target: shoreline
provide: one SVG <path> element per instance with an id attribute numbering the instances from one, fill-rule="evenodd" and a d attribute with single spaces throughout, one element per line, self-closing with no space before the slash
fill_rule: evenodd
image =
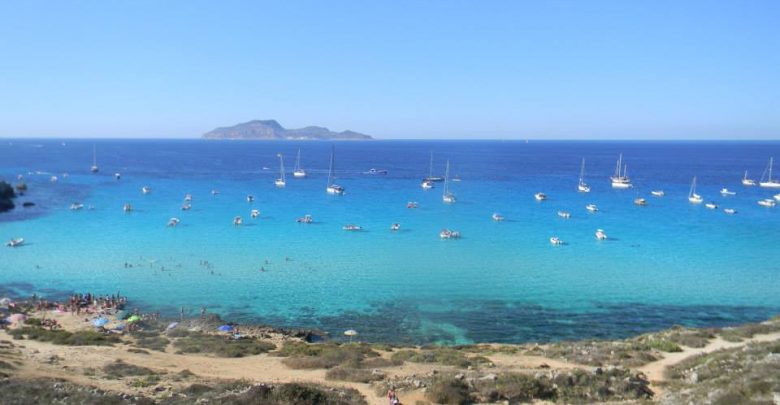
<path id="1" fill-rule="evenodd" d="M 37 310 L 27 301 L 10 306 L 12 312 L 27 312 L 27 323 L 18 322 L 0 333 L 0 383 L 20 387 L 45 381 L 44 385 L 73 384 L 75 392 L 81 392 L 79 387 L 92 387 L 110 395 L 148 398 L 153 403 L 163 403 L 185 395 L 192 399 L 192 386 L 208 386 L 212 395 L 222 395 L 222 399 L 257 391 L 279 392 L 295 388 L 339 392 L 355 401 L 326 403 L 387 403 L 380 393 L 394 386 L 403 403 L 450 403 L 451 395 L 465 396 L 470 401 L 512 401 L 513 392 L 531 381 L 538 388 L 528 400 L 633 403 L 637 401 L 678 399 L 698 383 L 669 377 L 670 370 L 696 356 L 715 355 L 733 350 L 780 350 L 780 316 L 761 323 L 729 328 L 692 329 L 679 327 L 622 340 L 587 340 L 550 343 L 401 346 L 377 343 L 322 341 L 307 344 L 310 331 L 293 331 L 257 325 L 240 325 L 239 338 L 216 330 L 223 321 L 215 316 L 184 320 L 171 328 L 169 322 L 152 316 L 142 317 L 136 328 L 118 333 L 97 332 L 93 322 L 100 317 L 111 318 L 105 327 L 113 325 L 116 309 L 91 308 L 95 313 L 75 315 L 61 309 Z M 241 388 L 213 393 L 231 382 L 243 381 Z M 561 388 L 563 376 L 577 376 L 569 389 Z M 55 319 L 60 326 L 47 331 L 42 319 Z"/>

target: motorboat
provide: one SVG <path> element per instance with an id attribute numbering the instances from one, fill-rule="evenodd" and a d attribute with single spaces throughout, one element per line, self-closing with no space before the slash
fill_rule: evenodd
<path id="1" fill-rule="evenodd" d="M 737 210 L 732 208 L 725 208 L 723 211 L 727 214 L 732 215 L 737 213 Z"/>
<path id="2" fill-rule="evenodd" d="M 558 211 L 557 214 L 560 217 L 564 219 L 570 219 L 571 215 L 570 212 L 566 211 Z"/>
<path id="3" fill-rule="evenodd" d="M 298 149 L 297 156 L 294 168 L 293 173 L 294 178 L 303 178 L 307 176 L 307 174 L 305 170 L 301 167 L 300 160 L 301 155 L 300 150 L 301 149 Z"/>
<path id="4" fill-rule="evenodd" d="M 344 195 L 345 190 L 342 186 L 335 184 L 334 167 L 335 151 L 335 147 L 332 147 L 332 151 L 331 151 L 329 168 L 328 175 L 328 180 L 326 190 L 327 194 L 338 195 Z"/>
<path id="5" fill-rule="evenodd" d="M 148 194 L 152 191 L 151 187 L 147 186 L 143 186 L 142 189 L 142 193 L 144 194 Z"/>
<path id="6" fill-rule="evenodd" d="M 558 237 L 556 236 L 554 236 L 549 238 L 549 240 L 552 245 L 563 245 L 564 243 L 564 241 Z"/>
<path id="7" fill-rule="evenodd" d="M 127 203 L 126 202 L 123 206 L 123 211 L 126 212 L 132 212 L 133 210 L 133 206 L 131 204 Z"/>
<path id="8" fill-rule="evenodd" d="M 657 197 L 663 197 L 665 194 L 666 193 L 662 190 L 653 190 L 652 192 L 651 190 L 651 195 Z"/>
<path id="9" fill-rule="evenodd" d="M 181 210 L 183 211 L 187 211 L 191 209 L 192 208 L 191 204 L 187 203 L 185 203 L 181 206 Z"/>
<path id="10" fill-rule="evenodd" d="M 502 214 L 498 213 L 493 213 L 492 215 L 492 219 L 495 221 L 500 222 L 505 220 L 505 218 Z"/>
<path id="11" fill-rule="evenodd" d="M 24 241 L 24 239 L 22 238 L 16 238 L 9 240 L 6 244 L 6 246 L 11 247 L 17 247 L 23 245 Z"/>
<path id="12" fill-rule="evenodd" d="M 302 217 L 297 218 L 295 222 L 308 224 L 313 223 L 313 218 L 311 215 L 307 214 Z"/>
<path id="13" fill-rule="evenodd" d="M 604 240 L 608 239 L 608 237 L 604 230 L 602 229 L 597 229 L 595 233 L 595 236 L 597 240 Z"/>
<path id="14" fill-rule="evenodd" d="M 610 177 L 612 187 L 622 189 L 631 188 L 632 184 L 630 179 L 627 175 L 627 165 L 623 165 L 622 154 L 620 154 L 616 165 L 616 169 L 614 175 Z"/>
<path id="15" fill-rule="evenodd" d="M 705 207 L 709 209 L 717 209 L 718 207 L 718 205 L 713 202 L 710 202 L 705 204 Z"/>
<path id="16" fill-rule="evenodd" d="M 742 178 L 741 183 L 745 186 L 755 186 L 756 184 L 755 180 L 751 179 L 747 177 L 748 173 L 748 171 L 745 171 L 743 179 Z"/>
<path id="17" fill-rule="evenodd" d="M 456 239 L 460 238 L 460 233 L 457 231 L 452 230 L 448 229 L 443 229 L 440 233 L 439 235 L 441 239 Z"/>
<path id="18" fill-rule="evenodd" d="M 421 186 L 424 190 L 428 190 L 434 188 L 434 184 L 432 181 L 425 179 L 421 182 Z"/>
<path id="19" fill-rule="evenodd" d="M 543 192 L 539 192 L 535 194 L 534 197 L 537 201 L 543 201 L 547 199 L 547 198 L 546 194 L 542 193 Z"/>
<path id="20" fill-rule="evenodd" d="M 246 197 L 246 201 L 250 203 L 254 202 L 254 196 L 252 195 L 247 195 Z"/>
<path id="21" fill-rule="evenodd" d="M 252 219 L 256 218 L 260 216 L 260 211 L 256 209 L 252 209 L 250 215 Z"/>
<path id="22" fill-rule="evenodd" d="M 767 169 L 759 182 L 759 186 L 765 188 L 780 188 L 780 181 L 772 178 L 773 163 L 773 159 L 771 156 L 770 158 Z M 768 171 L 768 176 L 764 177 L 767 173 Z"/>
<path id="23" fill-rule="evenodd" d="M 121 173 L 118 172 L 114 174 L 114 176 L 116 180 L 120 180 L 121 178 Z"/>
<path id="24" fill-rule="evenodd" d="M 71 209 L 69 210 L 80 210 L 85 206 L 81 203 L 79 203 L 75 202 L 71 204 L 69 208 Z"/>
<path id="25" fill-rule="evenodd" d="M 184 200 L 186 202 L 191 202 L 192 200 L 192 195 L 188 193 L 186 195 L 185 193 Z"/>
<path id="26" fill-rule="evenodd" d="M 594 212 L 594 213 L 599 211 L 599 210 L 596 204 L 589 204 L 584 208 L 590 212 Z"/>
<path id="27" fill-rule="evenodd" d="M 451 204 L 456 202 L 457 200 L 454 194 L 450 192 L 449 187 L 449 177 L 450 163 L 447 159 L 444 182 L 444 188 L 442 196 L 442 200 L 444 203 Z"/>
<path id="28" fill-rule="evenodd" d="M 380 169 L 372 168 L 367 171 L 363 173 L 369 175 L 384 175 L 388 174 L 388 171 L 384 169 Z"/>
<path id="29" fill-rule="evenodd" d="M 694 176 L 692 182 L 688 198 L 689 202 L 693 203 L 694 204 L 699 204 L 703 202 L 703 200 L 702 196 L 696 193 L 696 176 Z"/>
<path id="30" fill-rule="evenodd" d="M 58 181 L 58 177 L 53 175 L 53 176 L 50 177 L 50 180 L 52 183 L 56 183 Z"/>
<path id="31" fill-rule="evenodd" d="M 775 207 L 776 203 L 775 200 L 771 199 L 763 199 L 758 201 L 758 204 L 767 207 Z"/>
<path id="32" fill-rule="evenodd" d="M 400 226 L 401 227 L 399 223 L 395 223 L 391 225 L 390 230 L 392 231 L 396 231 L 400 230 Z"/>
<path id="33" fill-rule="evenodd" d="M 720 191 L 720 194 L 724 196 L 731 196 L 736 195 L 736 192 L 731 191 L 726 188 L 722 188 Z"/>
<path id="34" fill-rule="evenodd" d="M 634 199 L 634 204 L 640 206 L 646 206 L 647 204 L 647 200 L 644 198 L 640 198 L 642 197 Z"/>
<path id="35" fill-rule="evenodd" d="M 578 192 L 587 193 L 591 191 L 590 187 L 584 182 L 585 160 L 583 157 L 581 165 L 581 169 L 577 188 Z"/>
<path id="36" fill-rule="evenodd" d="M 212 197 L 213 196 L 215 196 L 219 194 L 219 191 L 215 189 L 211 190 Z"/>
<path id="37" fill-rule="evenodd" d="M 177 218 L 175 217 L 171 217 L 167 224 L 168 227 L 176 227 L 180 222 L 181 221 Z"/>
<path id="38" fill-rule="evenodd" d="M 362 227 L 358 225 L 352 224 L 347 224 L 342 227 L 343 230 L 348 231 L 358 231 L 362 230 Z"/>
<path id="39" fill-rule="evenodd" d="M 284 166 L 283 156 L 280 152 L 276 155 L 279 157 L 280 161 L 280 177 L 276 179 L 274 183 L 276 187 L 282 188 L 286 186 L 286 179 L 285 175 Z"/>
<path id="40" fill-rule="evenodd" d="M 780 201 L 780 194 L 777 194 L 773 196 L 774 199 L 778 201 Z"/>
<path id="41" fill-rule="evenodd" d="M 99 170 L 99 168 L 96 161 L 96 147 L 97 146 L 93 145 L 93 161 L 90 170 L 93 173 L 97 173 Z"/>
<path id="42" fill-rule="evenodd" d="M 411 209 L 415 209 L 419 207 L 419 206 L 418 202 L 411 201 L 407 203 L 406 207 Z"/>
<path id="43" fill-rule="evenodd" d="M 237 216 L 233 218 L 233 225 L 237 226 L 242 224 L 243 221 L 242 218 L 243 217 Z"/>

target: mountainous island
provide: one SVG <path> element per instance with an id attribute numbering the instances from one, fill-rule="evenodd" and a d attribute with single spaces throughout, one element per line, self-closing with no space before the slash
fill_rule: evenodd
<path id="1" fill-rule="evenodd" d="M 340 132 L 334 132 L 325 127 L 313 126 L 309 126 L 298 129 L 287 129 L 283 127 L 275 120 L 254 120 L 248 122 L 239 124 L 229 127 L 221 127 L 213 130 L 202 135 L 202 138 L 209 139 L 220 139 L 265 140 L 368 140 L 373 139 L 371 136 L 348 130 Z"/>

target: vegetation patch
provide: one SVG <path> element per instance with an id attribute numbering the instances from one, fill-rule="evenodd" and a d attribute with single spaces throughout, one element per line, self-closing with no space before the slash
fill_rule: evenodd
<path id="1" fill-rule="evenodd" d="M 386 364 L 383 359 L 379 360 L 379 354 L 373 350 L 370 345 L 357 343 L 340 344 L 336 343 L 310 344 L 298 342 L 288 342 L 275 354 L 282 357 L 288 357 L 282 361 L 286 366 L 296 369 L 311 369 L 330 368 L 338 366 L 344 366 L 352 368 L 378 367 L 378 364 Z"/>
<path id="2" fill-rule="evenodd" d="M 113 379 L 118 379 L 127 377 L 148 376 L 157 374 L 151 369 L 126 363 L 120 360 L 106 364 L 102 369 L 106 376 L 106 378 Z"/>
<path id="3" fill-rule="evenodd" d="M 102 346 L 111 345 L 120 342 L 120 337 L 113 335 L 108 335 L 93 331 L 81 331 L 71 332 L 64 330 L 49 330 L 38 327 L 25 326 L 21 328 L 7 331 L 16 339 L 26 339 L 40 341 L 60 345 L 83 346 L 93 345 Z"/>
<path id="4" fill-rule="evenodd" d="M 176 339 L 173 344 L 178 353 L 191 353 L 212 354 L 221 357 L 242 357 L 261 354 L 276 349 L 275 345 L 255 338 L 227 339 L 223 336 L 190 332 L 184 337 Z"/>
<path id="5" fill-rule="evenodd" d="M 482 356 L 477 356 L 469 358 L 464 352 L 451 348 L 438 348 L 419 350 L 402 350 L 394 353 L 391 358 L 393 361 L 400 362 L 406 361 L 420 363 L 432 363 L 457 367 L 462 368 L 466 368 L 470 366 L 480 366 L 478 365 L 492 366 L 492 362 L 488 359 Z"/>
<path id="6" fill-rule="evenodd" d="M 331 380 L 365 383 L 369 383 L 382 380 L 384 378 L 384 374 L 376 372 L 370 369 L 339 366 L 327 370 L 326 375 L 326 379 Z"/>

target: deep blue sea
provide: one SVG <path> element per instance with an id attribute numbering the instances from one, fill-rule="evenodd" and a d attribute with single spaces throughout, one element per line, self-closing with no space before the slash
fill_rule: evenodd
<path id="1" fill-rule="evenodd" d="M 13 212 L 0 214 L 0 238 L 24 237 L 27 243 L 20 248 L 0 248 L 0 295 L 60 295 L 76 291 L 128 295 L 135 306 L 174 315 L 182 305 L 189 314 L 197 314 L 201 305 L 232 320 L 322 329 L 337 337 L 346 329 L 357 329 L 364 340 L 421 343 L 513 342 L 625 337 L 674 325 L 719 326 L 761 320 L 780 312 L 780 208 L 763 208 L 755 202 L 780 192 L 740 185 L 744 170 L 758 180 L 772 155 L 780 160 L 780 142 L 591 142 L 443 141 L 300 142 L 169 140 L 5 140 L 0 141 L 0 178 L 12 181 L 21 173 L 30 189 Z M 427 192 L 418 185 L 427 172 L 432 151 L 435 174 L 443 175 L 446 160 L 450 161 L 457 204 L 442 204 L 442 184 Z M 628 190 L 612 190 L 608 179 L 621 152 L 635 187 Z M 325 194 L 329 153 L 335 144 L 337 182 L 346 188 L 346 196 Z M 692 176 L 698 176 L 698 193 L 721 206 L 717 211 L 689 203 L 687 197 Z M 279 167 L 277 153 L 283 153 L 288 171 L 287 188 L 274 187 Z M 588 195 L 576 191 L 581 158 L 586 158 L 586 180 L 593 189 Z M 299 147 L 308 178 L 295 180 L 290 174 Z M 461 231 L 461 240 L 440 240 L 438 233 L 443 227 Z M 180 210 L 185 193 L 193 194 L 191 211 Z M 94 145 L 100 173 L 89 173 Z M 611 239 L 597 242 L 593 232 L 602 227 Z M 387 169 L 385 177 L 362 174 L 370 168 Z M 345 232 L 343 224 L 361 224 L 363 232 Z M 311 213 L 316 223 L 298 224 L 295 219 Z M 587 203 L 597 203 L 601 210 L 593 215 L 584 209 Z M 178 228 L 165 227 L 170 217 L 182 219 Z M 644 208 L 631 203 L 640 195 L 649 201 Z M 724 198 L 718 192 L 724 186 L 738 193 Z M 549 238 L 556 235 L 568 244 L 551 246 Z M 556 216 L 558 209 L 572 212 L 569 221 Z M 666 191 L 663 199 L 650 196 L 654 188 Z M 492 221 L 494 211 L 504 214 L 506 222 Z M 535 192 L 547 193 L 548 201 L 535 201 Z M 245 219 L 241 227 L 231 225 L 237 214 Z M 84 203 L 84 210 L 69 210 L 72 202 Z M 122 212 L 125 202 L 136 207 L 133 213 Z M 260 209 L 260 218 L 250 219 L 250 209 Z M 395 221 L 403 227 L 398 233 L 388 230 Z M 405 208 L 408 201 L 419 201 L 418 209 Z M 23 201 L 35 201 L 36 207 L 20 208 Z M 738 209 L 736 216 L 723 213 L 726 207 Z M 145 196 L 140 189 L 146 185 L 154 190 Z M 247 193 L 255 196 L 254 204 L 246 202 Z"/>

